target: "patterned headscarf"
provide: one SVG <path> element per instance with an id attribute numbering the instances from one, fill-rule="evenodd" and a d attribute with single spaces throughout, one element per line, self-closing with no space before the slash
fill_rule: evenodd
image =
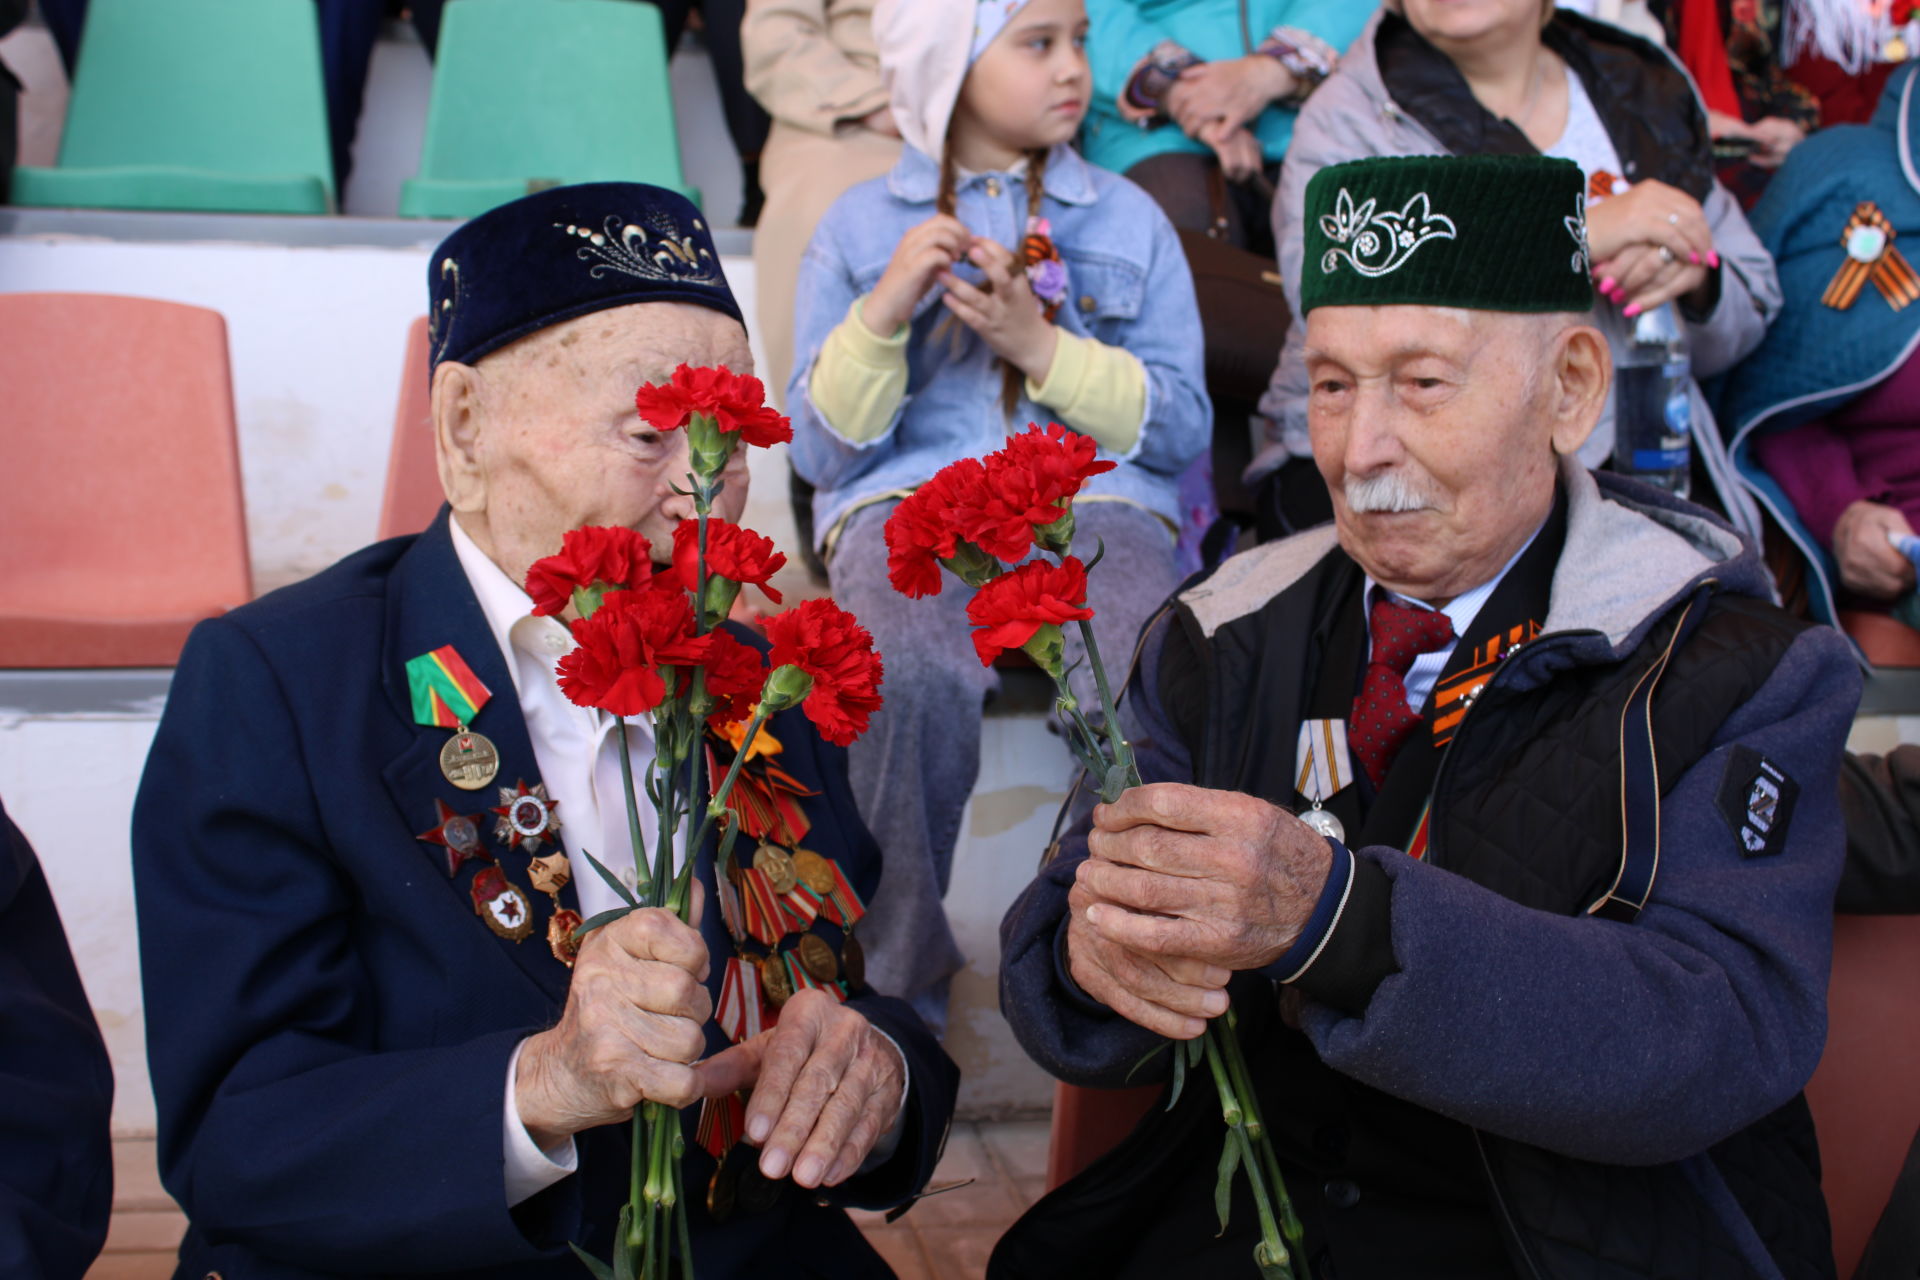
<path id="1" fill-rule="evenodd" d="M 889 91 L 894 118 L 906 142 L 938 162 L 943 156 L 946 133 L 968 69 L 1029 0 L 876 0 L 871 20 L 883 81 Z"/>

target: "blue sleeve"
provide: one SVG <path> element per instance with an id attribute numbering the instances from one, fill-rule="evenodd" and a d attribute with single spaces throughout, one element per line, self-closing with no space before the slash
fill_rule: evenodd
<path id="1" fill-rule="evenodd" d="M 1093 90 L 1096 100 L 1111 115 L 1114 103 L 1136 66 L 1161 40 L 1174 38 L 1168 28 L 1144 17 L 1139 0 L 1100 0 L 1088 6 L 1089 27 L 1086 47 L 1093 78 Z"/>
<path id="2" fill-rule="evenodd" d="M 1140 437 L 1125 460 L 1166 476 L 1178 476 L 1209 444 L 1212 433 L 1212 408 L 1205 384 L 1205 344 L 1191 270 L 1175 229 L 1155 203 L 1130 183 L 1102 198 L 1130 197 L 1137 205 L 1137 216 L 1151 220 L 1153 227 L 1146 293 L 1140 314 L 1127 328 L 1123 345 L 1143 363 L 1147 377 L 1147 405 Z"/>
<path id="3" fill-rule="evenodd" d="M 862 294 L 837 240 L 844 212 L 851 207 L 844 196 L 823 218 L 801 260 L 797 282 L 794 339 L 794 370 L 787 388 L 787 404 L 794 435 L 790 456 L 795 471 L 822 492 L 839 490 L 886 453 L 879 446 L 891 443 L 906 401 L 884 432 L 857 445 L 834 432 L 811 401 L 810 384 L 814 367 L 826 339 L 846 317 L 854 301 Z"/>
<path id="4" fill-rule="evenodd" d="M 1305 1027 L 1327 1065 L 1365 1083 L 1478 1128 L 1583 1159 L 1620 1164 L 1666 1163 L 1695 1155 L 1789 1101 L 1809 1080 L 1823 1047 L 1833 899 L 1845 846 L 1837 790 L 1838 769 L 1859 691 L 1859 671 L 1842 636 L 1817 627 L 1798 637 L 1761 690 L 1727 719 L 1708 753 L 1677 779 L 1661 804 L 1659 871 L 1649 903 L 1633 924 L 1531 910 L 1453 874 L 1380 846 L 1357 851 L 1392 882 L 1382 900 L 1400 970 L 1380 980 L 1363 1012 L 1348 1014 L 1317 1002 L 1308 1004 Z M 1765 758 L 1799 785 L 1782 846 L 1757 857 L 1746 852 L 1718 802 L 1740 748 Z"/>
<path id="5" fill-rule="evenodd" d="M 1036 879 L 1016 899 L 1001 924 L 1001 1009 L 1024 1050 L 1047 1072 L 1068 1083 L 1098 1087 L 1151 1083 L 1165 1078 L 1170 1068 L 1167 1055 L 1158 1055 L 1135 1071 L 1135 1066 L 1166 1039 L 1131 1022 L 1087 997 L 1067 973 L 1063 935 L 1068 915 L 1068 896 L 1087 851 L 1086 841 L 1097 793 L 1083 782 L 1076 794 L 1071 826 Z M 1141 673 L 1157 670 L 1170 623 L 1166 617 L 1154 622 L 1119 712 L 1145 782 L 1193 780 L 1187 749 L 1163 714 Z"/>
<path id="6" fill-rule="evenodd" d="M 377 997 L 354 922 L 381 886 L 350 884 L 325 844 L 329 818 L 318 808 L 278 673 L 238 625 L 217 619 L 196 627 L 182 655 L 135 804 L 133 857 L 150 1069 L 156 1098 L 162 1181 L 202 1234 L 299 1267 L 330 1271 L 475 1270 L 554 1254 L 525 1235 L 505 1202 L 501 1134 L 508 1060 L 518 1042 L 540 1026 L 501 1031 L 464 1043 L 400 1051 L 374 1049 Z"/>
<path id="7" fill-rule="evenodd" d="M 0 808 L 0 1133 L 7 1135 L 0 1145 L 0 1276 L 80 1278 L 105 1243 L 112 1198 L 111 1107 L 114 1084 L 106 1050 L 75 966 L 46 879 L 24 836 Z"/>

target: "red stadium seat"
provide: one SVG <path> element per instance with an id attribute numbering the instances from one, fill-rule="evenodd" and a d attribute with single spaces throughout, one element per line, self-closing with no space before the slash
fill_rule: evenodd
<path id="1" fill-rule="evenodd" d="M 0 505 L 0 544 L 11 549 L 0 575 L 0 668 L 170 667 L 194 623 L 248 601 L 252 590 L 225 321 L 216 311 L 164 301 L 111 295 L 24 293 L 0 296 L 0 386 L 6 389 L 8 493 Z"/>
<path id="2" fill-rule="evenodd" d="M 1829 1026 L 1825 1054 L 1806 1092 L 1820 1140 L 1824 1187 L 1833 1229 L 1838 1276 L 1851 1275 L 1880 1216 L 1920 1124 L 1920 1090 L 1915 1087 L 1911 1065 L 1920 1059 L 1920 934 L 1920 918 L 1908 916 L 1838 916 L 1835 921 L 1834 958 L 1829 990 Z"/>
<path id="3" fill-rule="evenodd" d="M 1071 1178 L 1124 1139 L 1164 1094 L 1164 1086 L 1145 1086 L 1116 1089 L 1091 1089 L 1060 1083 L 1056 1087 L 1051 1123 L 1046 1182 L 1049 1191 Z"/>
<path id="4" fill-rule="evenodd" d="M 1920 667 L 1920 632 L 1885 613 L 1855 610 L 1841 610 L 1838 615 L 1841 627 L 1860 647 L 1867 660 L 1876 667 Z"/>
<path id="5" fill-rule="evenodd" d="M 427 316 L 418 317 L 410 327 L 400 387 L 378 534 L 381 539 L 424 531 L 433 520 L 444 500 L 438 473 L 430 411 L 429 341 Z"/>

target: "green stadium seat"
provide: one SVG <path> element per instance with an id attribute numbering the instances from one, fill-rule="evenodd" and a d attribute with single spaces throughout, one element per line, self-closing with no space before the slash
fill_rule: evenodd
<path id="1" fill-rule="evenodd" d="M 674 189 L 698 199 L 682 175 L 662 20 L 655 6 L 633 0 L 451 0 L 443 17 L 419 175 L 403 185 L 399 212 L 403 217 L 466 218 L 544 187 L 598 181 L 640 181 Z"/>
<path id="2" fill-rule="evenodd" d="M 58 161 L 55 168 L 19 167 L 14 172 L 12 202 L 34 206 L 304 214 L 326 214 L 334 205 L 319 36 L 312 0 L 91 0 Z"/>

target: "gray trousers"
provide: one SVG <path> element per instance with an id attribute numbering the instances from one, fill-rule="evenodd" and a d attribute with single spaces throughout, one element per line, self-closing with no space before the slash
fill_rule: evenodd
<path id="1" fill-rule="evenodd" d="M 982 707 L 1000 683 L 996 672 L 979 664 L 965 610 L 973 592 L 949 573 L 938 597 L 914 600 L 894 592 L 887 579 L 883 525 L 897 503 L 888 501 L 857 512 L 842 532 L 828 567 L 834 598 L 871 630 L 884 663 L 883 706 L 850 751 L 851 781 L 856 803 L 884 853 L 882 880 L 859 931 L 873 988 L 908 999 L 936 1032 L 944 1035 L 949 981 L 964 962 L 943 908 L 963 811 L 979 774 Z M 1076 506 L 1075 553 L 1088 561 L 1102 541 L 1107 553 L 1089 580 L 1095 636 L 1117 697 L 1139 629 L 1178 584 L 1173 538 L 1164 524 L 1144 510 L 1124 503 L 1094 502 Z M 1099 707 L 1091 676 L 1083 660 L 1070 680 L 1083 709 Z M 1066 629 L 1069 664 L 1085 657 L 1076 626 Z"/>

